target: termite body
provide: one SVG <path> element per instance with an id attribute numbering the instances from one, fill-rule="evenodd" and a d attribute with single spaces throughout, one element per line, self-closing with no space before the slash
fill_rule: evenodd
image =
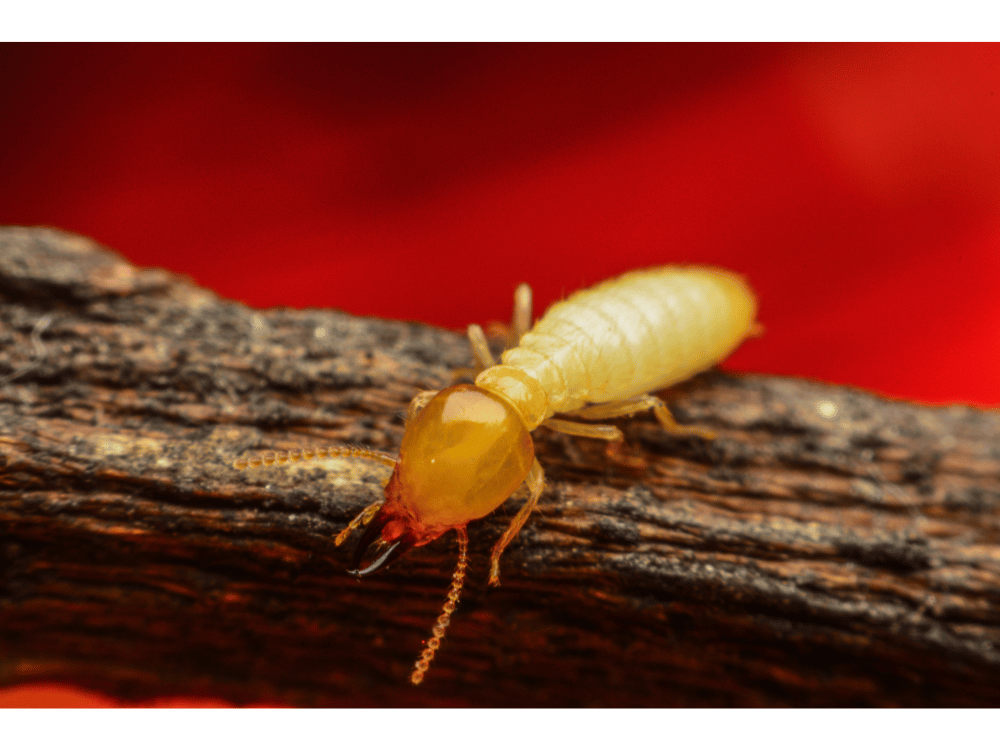
<path id="1" fill-rule="evenodd" d="M 495 511 L 522 483 L 527 485 L 530 496 L 491 551 L 489 583 L 499 584 L 499 557 L 529 517 L 544 487 L 544 473 L 535 456 L 530 432 L 540 426 L 620 445 L 623 435 L 616 427 L 553 418 L 558 413 L 588 420 L 608 419 L 651 409 L 666 430 L 709 437 L 706 430 L 677 425 L 664 403 L 650 393 L 680 382 L 724 360 L 755 328 L 756 300 L 742 277 L 722 269 L 688 266 L 667 266 L 627 273 L 555 303 L 529 332 L 532 295 L 525 284 L 516 291 L 511 344 L 495 364 L 479 326 L 469 326 L 469 339 L 480 369 L 473 385 L 456 385 L 437 392 L 422 392 L 412 401 L 398 458 L 362 449 L 318 451 L 324 455 L 351 455 L 394 466 L 383 499 L 363 510 L 335 540 L 339 546 L 353 529 L 367 525 L 353 555 L 353 573 L 364 577 L 412 548 L 427 544 L 453 528 L 459 537 L 459 560 L 445 607 L 410 678 L 414 684 L 421 682 L 444 634 L 460 592 L 467 563 L 467 523 Z M 364 555 L 377 540 L 383 552 L 363 569 Z M 281 461 L 312 457 L 300 453 L 280 456 Z M 238 461 L 243 468 L 273 461 Z"/>

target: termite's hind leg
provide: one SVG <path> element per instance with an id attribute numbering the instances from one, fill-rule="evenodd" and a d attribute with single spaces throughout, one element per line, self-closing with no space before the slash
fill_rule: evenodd
<path id="1" fill-rule="evenodd" d="M 532 291 L 528 284 L 520 284 L 514 293 L 514 305 L 511 324 L 507 326 L 499 323 L 491 325 L 491 333 L 505 337 L 505 349 L 516 347 L 525 333 L 530 329 L 532 320 Z M 498 364 L 489 347 L 488 339 L 482 328 L 476 324 L 470 324 L 467 329 L 467 334 L 476 365 L 470 373 L 473 377 L 482 371 Z M 469 375 L 469 370 L 462 368 L 456 375 L 461 376 Z"/>
<path id="2" fill-rule="evenodd" d="M 532 290 L 528 284 L 522 283 L 516 288 L 514 296 L 514 306 L 511 326 L 508 333 L 507 348 L 513 348 L 517 346 L 524 335 L 532 326 Z"/>
<path id="3" fill-rule="evenodd" d="M 353 530 L 369 523 L 384 503 L 384 499 L 380 499 L 363 510 L 351 521 L 349 525 L 342 530 L 335 539 L 335 545 L 340 546 L 348 537 Z"/>
<path id="4" fill-rule="evenodd" d="M 605 440 L 608 444 L 605 452 L 608 459 L 620 465 L 633 469 L 644 469 L 647 464 L 644 459 L 627 455 L 623 450 L 624 442 L 624 436 L 620 429 L 612 425 L 588 424 L 558 419 L 548 419 L 541 425 L 558 432 L 576 436 Z"/>
<path id="5" fill-rule="evenodd" d="M 676 422 L 668 408 L 664 402 L 658 398 L 648 395 L 644 397 L 652 402 L 654 413 L 663 428 L 668 432 L 675 435 L 684 436 L 695 436 L 710 441 L 716 439 L 716 432 L 702 427 L 687 425 L 681 425 Z"/>
<path id="6" fill-rule="evenodd" d="M 574 416 L 590 420 L 600 420 L 631 415 L 651 408 L 662 427 L 671 434 L 683 436 L 697 436 L 707 440 L 715 439 L 715 433 L 710 430 L 695 426 L 680 425 L 676 422 L 665 403 L 661 399 L 647 394 L 626 400 L 588 406 L 571 413 Z"/>
<path id="7" fill-rule="evenodd" d="M 495 586 L 499 584 L 499 559 L 505 549 L 516 536 L 534 509 L 544 488 L 544 473 L 537 459 L 535 459 L 525 481 L 529 489 L 529 498 L 494 546 L 491 555 L 490 573 L 488 583 Z"/>

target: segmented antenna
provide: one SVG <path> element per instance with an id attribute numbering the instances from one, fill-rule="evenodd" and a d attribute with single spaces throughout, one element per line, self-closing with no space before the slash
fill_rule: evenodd
<path id="1" fill-rule="evenodd" d="M 395 467 L 396 459 L 387 454 L 362 448 L 341 447 L 337 448 L 317 448 L 265 453 L 255 457 L 238 459 L 232 465 L 239 470 L 264 466 L 281 465 L 303 461 L 343 457 L 359 458 L 373 461 L 389 467 Z"/>
<path id="2" fill-rule="evenodd" d="M 459 545 L 459 558 L 443 610 L 432 629 L 432 636 L 429 640 L 419 659 L 415 664 L 410 680 L 413 685 L 420 685 L 440 645 L 450 621 L 450 616 L 455 610 L 463 586 L 467 563 L 468 539 L 466 530 L 463 526 L 456 528 Z"/>

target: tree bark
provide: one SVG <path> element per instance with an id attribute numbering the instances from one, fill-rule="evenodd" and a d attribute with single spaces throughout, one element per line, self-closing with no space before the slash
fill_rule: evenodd
<path id="1" fill-rule="evenodd" d="M 163 270 L 139 269 L 88 240 L 52 230 L 6 228 L 0 239 L 0 685 L 44 679 L 70 682 L 131 701 L 171 695 L 337 706 L 996 706 L 1000 700 L 1000 415 L 967 407 L 936 408 L 888 400 L 855 389 L 779 377 L 708 372 L 665 394 L 678 420 L 714 430 L 715 440 L 667 435 L 649 414 L 615 421 L 646 468 L 630 469 L 605 457 L 603 444 L 538 430 L 533 436 L 548 482 L 537 511 L 501 560 L 501 588 L 485 587 L 489 550 L 525 497 L 519 493 L 492 516 L 471 524 L 468 582 L 444 643 L 423 685 L 411 687 L 407 677 L 441 607 L 455 563 L 456 538 L 449 534 L 361 582 L 346 573 L 351 544 L 336 548 L 331 540 L 360 509 L 379 498 L 387 470 L 356 460 L 327 460 L 239 472 L 232 461 L 265 450 L 350 444 L 395 453 L 408 400 L 419 390 L 444 387 L 472 360 L 463 335 L 419 324 L 353 317 L 331 310 L 251 310 Z"/>

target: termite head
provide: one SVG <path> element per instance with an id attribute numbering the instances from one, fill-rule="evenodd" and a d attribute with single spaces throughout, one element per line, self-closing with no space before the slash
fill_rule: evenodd
<path id="1" fill-rule="evenodd" d="M 370 523 L 359 541 L 353 557 L 353 573 L 360 576 L 369 574 L 391 562 L 411 548 L 429 543 L 449 529 L 462 528 L 470 521 L 487 515 L 505 501 L 524 480 L 534 460 L 533 444 L 528 430 L 514 406 L 502 397 L 473 385 L 456 385 L 439 392 L 408 425 L 401 444 L 398 461 L 385 491 L 386 500 Z M 361 569 L 361 564 L 369 547 L 380 540 L 382 549 L 376 559 Z"/>

